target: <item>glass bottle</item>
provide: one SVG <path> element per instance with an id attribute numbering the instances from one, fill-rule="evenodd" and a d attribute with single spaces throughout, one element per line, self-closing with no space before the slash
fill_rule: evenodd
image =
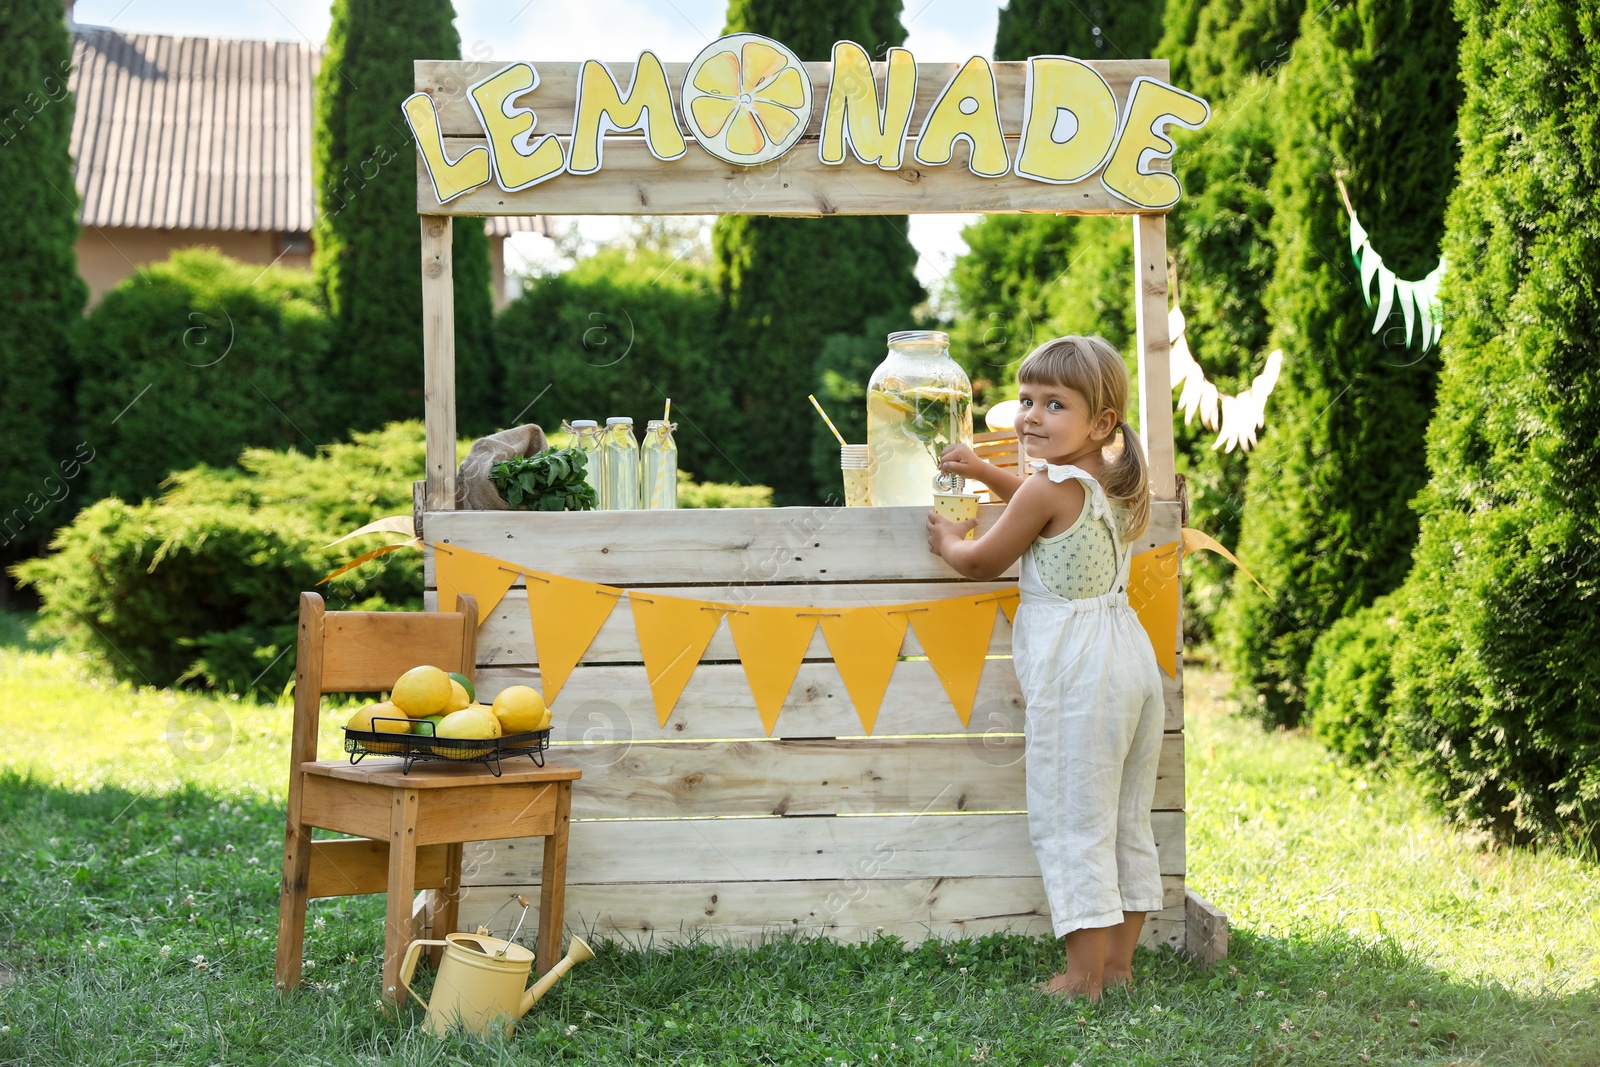
<path id="1" fill-rule="evenodd" d="M 871 375 L 867 397 L 870 500 L 876 506 L 932 506 L 940 453 L 953 442 L 972 443 L 972 389 L 966 374 L 948 355 L 948 334 L 935 331 L 900 331 L 888 336 L 888 354 Z"/>
<path id="2" fill-rule="evenodd" d="M 640 455 L 631 417 L 612 417 L 607 419 L 600 452 L 602 492 L 602 507 L 607 510 L 627 510 L 640 508 Z"/>
<path id="3" fill-rule="evenodd" d="M 567 425 L 572 435 L 571 447 L 578 449 L 585 457 L 584 477 L 586 482 L 595 490 L 597 498 L 596 509 L 606 508 L 601 470 L 600 450 L 601 444 L 601 431 L 596 420 L 574 420 Z"/>
<path id="4" fill-rule="evenodd" d="M 642 455 L 643 477 L 641 489 L 642 505 L 644 509 L 675 509 L 677 505 L 677 448 L 672 435 L 673 424 L 660 420 L 650 420 L 647 425 L 646 435 L 641 447 Z"/>

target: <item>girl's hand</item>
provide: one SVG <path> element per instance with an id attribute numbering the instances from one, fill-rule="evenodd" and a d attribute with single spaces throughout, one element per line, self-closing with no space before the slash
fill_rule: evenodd
<path id="1" fill-rule="evenodd" d="M 987 462 L 978 457 L 970 445 L 958 442 L 946 448 L 940 456 L 939 467 L 941 472 L 957 474 L 967 478 L 982 481 L 990 467 Z"/>
<path id="2" fill-rule="evenodd" d="M 941 516 L 936 509 L 930 509 L 928 520 L 928 540 L 930 553 L 944 557 L 946 544 L 963 543 L 966 533 L 978 525 L 976 518 L 956 523 Z"/>

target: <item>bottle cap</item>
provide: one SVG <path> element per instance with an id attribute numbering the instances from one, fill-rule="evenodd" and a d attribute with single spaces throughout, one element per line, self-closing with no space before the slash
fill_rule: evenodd
<path id="1" fill-rule="evenodd" d="M 623 416 L 621 417 L 608 417 L 606 421 L 606 426 L 609 427 L 614 425 L 623 424 L 631 426 L 634 423 L 632 417 Z"/>
<path id="2" fill-rule="evenodd" d="M 568 423 L 574 429 L 598 428 L 598 423 L 594 420 L 573 420 Z"/>

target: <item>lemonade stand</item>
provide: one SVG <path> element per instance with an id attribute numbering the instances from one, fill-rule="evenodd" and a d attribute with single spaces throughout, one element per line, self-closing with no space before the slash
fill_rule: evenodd
<path id="1" fill-rule="evenodd" d="M 1086 62 L 1059 56 L 1016 62 L 919 63 L 903 48 L 874 63 L 858 44 L 838 42 L 829 63 L 802 63 L 780 42 L 741 33 L 712 42 L 690 64 L 664 64 L 648 50 L 632 62 L 508 63 L 418 61 L 405 113 L 417 137 L 426 374 L 427 475 L 416 500 L 430 608 L 468 590 L 484 605 L 476 672 L 482 700 L 515 683 L 540 687 L 554 712 L 552 760 L 583 769 L 574 789 L 565 915 L 571 929 L 635 938 L 756 937 L 777 929 L 857 940 L 888 932 L 909 939 L 1049 930 L 1048 910 L 1024 815 L 1022 699 L 1009 657 L 1016 578 L 967 582 L 926 550 L 925 506 L 551 513 L 455 510 L 455 405 L 450 231 L 456 216 L 586 214 L 896 214 L 926 212 L 1039 212 L 1124 215 L 1134 229 L 1140 410 L 1155 500 L 1130 597 L 1151 607 L 1166 684 L 1166 732 L 1153 814 L 1167 905 L 1146 922 L 1144 940 L 1215 957 L 1225 946 L 1226 920 L 1186 889 L 1181 648 L 1177 568 L 1183 504 L 1173 459 L 1164 215 L 1181 193 L 1168 168 L 1170 126 L 1197 128 L 1209 117 L 1205 103 L 1168 85 L 1165 61 Z M 460 915 L 466 928 L 541 878 L 541 842 L 531 838 L 469 846 Z M 886 378 L 872 383 L 875 418 L 911 403 L 921 421 L 910 449 L 970 428 L 970 410 L 930 385 Z M 979 528 L 992 525 L 999 508 L 984 507 Z"/>

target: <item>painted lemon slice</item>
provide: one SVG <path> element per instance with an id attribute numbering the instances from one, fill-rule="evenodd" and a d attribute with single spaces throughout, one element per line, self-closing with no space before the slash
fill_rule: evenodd
<path id="1" fill-rule="evenodd" d="M 804 134 L 812 112 L 813 86 L 803 64 L 791 50 L 768 37 L 745 33 L 719 38 L 701 52 L 687 70 L 682 91 L 682 108 L 687 125 L 698 143 L 712 156 L 734 165 L 753 166 L 773 160 L 788 151 Z"/>

